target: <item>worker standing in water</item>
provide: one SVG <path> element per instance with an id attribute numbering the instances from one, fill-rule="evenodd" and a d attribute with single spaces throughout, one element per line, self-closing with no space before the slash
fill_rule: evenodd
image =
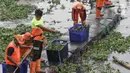
<path id="1" fill-rule="evenodd" d="M 82 3 L 81 2 L 77 2 L 73 5 L 72 10 L 72 19 L 74 23 L 72 24 L 76 25 L 74 24 L 78 24 L 78 20 L 79 16 L 80 16 L 82 24 L 86 24 L 86 9 Z"/>

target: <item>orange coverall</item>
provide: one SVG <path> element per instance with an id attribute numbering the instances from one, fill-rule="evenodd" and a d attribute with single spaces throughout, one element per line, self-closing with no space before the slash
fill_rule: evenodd
<path id="1" fill-rule="evenodd" d="M 96 0 L 96 18 L 100 18 L 101 16 L 101 10 L 104 5 L 104 0 Z"/>

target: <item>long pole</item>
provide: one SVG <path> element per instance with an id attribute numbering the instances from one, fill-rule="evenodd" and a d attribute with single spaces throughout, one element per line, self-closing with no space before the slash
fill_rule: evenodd
<path id="1" fill-rule="evenodd" d="M 26 58 L 31 52 L 33 48 L 34 47 L 32 47 L 22 60 L 20 64 L 21 65 Z M 17 67 L 14 71 L 13 73 L 17 73 L 16 72 L 19 67 Z"/>

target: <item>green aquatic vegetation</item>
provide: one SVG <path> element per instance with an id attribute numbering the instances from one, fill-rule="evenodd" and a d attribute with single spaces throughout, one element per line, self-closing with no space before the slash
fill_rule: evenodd
<path id="1" fill-rule="evenodd" d="M 116 70 L 112 67 L 111 67 L 110 63 L 105 64 L 101 63 L 98 63 L 94 61 L 93 62 L 87 61 L 89 62 L 86 61 L 85 63 L 81 62 L 83 63 L 76 64 L 68 62 L 63 62 L 65 63 L 60 64 L 57 66 L 52 66 L 51 68 L 55 69 L 56 73 L 120 73 L 120 71 L 118 70 Z"/>
<path id="2" fill-rule="evenodd" d="M 49 44 L 47 49 L 50 50 L 62 50 L 66 44 L 65 44 L 58 42 L 53 42 L 55 43 L 51 43 Z"/>
<path id="3" fill-rule="evenodd" d="M 31 26 L 23 25 L 25 24 L 19 24 L 21 25 L 17 25 L 16 28 L 13 29 L 16 34 L 19 34 L 25 32 L 31 32 L 31 28 L 32 30 Z"/>
<path id="4" fill-rule="evenodd" d="M 95 43 L 91 46 L 90 50 L 88 50 L 85 54 L 84 52 L 84 56 L 83 54 L 84 58 L 88 57 L 94 60 L 104 61 L 107 60 L 109 54 L 110 54 L 115 51 L 119 52 L 120 53 L 124 53 L 129 50 L 130 44 L 129 46 L 130 42 L 130 37 L 124 38 L 121 33 L 117 32 L 110 32 L 110 34 L 106 36 L 106 38 L 100 40 L 96 43 Z"/>
<path id="5" fill-rule="evenodd" d="M 54 3 L 59 4 L 60 4 L 60 0 L 52 0 L 53 5 Z"/>
<path id="6" fill-rule="evenodd" d="M 58 66 L 53 66 L 53 67 L 56 71 L 56 73 L 70 73 L 75 72 L 78 67 L 78 64 L 75 64 L 67 62 L 63 64 L 59 64 Z"/>
<path id="7" fill-rule="evenodd" d="M 35 9 L 35 7 L 30 5 L 21 4 L 17 4 L 15 0 L 0 0 L 0 20 L 5 20 L 16 19 L 27 18 L 29 13 L 33 10 Z"/>
<path id="8" fill-rule="evenodd" d="M 18 25 L 14 28 L 8 28 L 0 27 L 0 62 L 3 62 L 4 60 L 3 55 L 4 57 L 4 53 L 6 48 L 10 41 L 11 42 L 13 40 L 14 36 L 14 34 L 20 34 L 24 32 L 31 32 L 31 26 L 26 26 L 28 25 L 20 24 L 22 25 Z M 63 35 L 59 33 L 51 33 L 43 32 L 43 34 L 47 37 L 48 43 L 56 38 L 58 38 L 59 35 Z"/>
<path id="9" fill-rule="evenodd" d="M 85 25 L 81 26 L 75 26 L 72 30 L 73 32 L 78 31 L 85 30 L 83 29 L 88 29 L 89 26 L 88 25 Z"/>
<path id="10" fill-rule="evenodd" d="M 60 9 L 65 9 L 65 6 L 63 5 L 61 5 Z"/>

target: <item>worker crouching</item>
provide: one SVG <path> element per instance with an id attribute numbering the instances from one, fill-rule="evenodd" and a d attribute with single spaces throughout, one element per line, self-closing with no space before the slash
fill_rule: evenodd
<path id="1" fill-rule="evenodd" d="M 24 42 L 24 41 L 21 36 L 22 35 L 15 35 L 14 41 L 10 42 L 6 49 L 5 54 L 5 60 L 7 69 L 6 67 L 6 73 L 13 73 L 17 67 L 20 67 L 20 44 L 21 46 Z M 20 73 L 20 69 L 17 69 L 16 73 Z"/>
<path id="2" fill-rule="evenodd" d="M 82 24 L 86 24 L 86 10 L 82 3 L 80 2 L 75 2 L 77 3 L 73 5 L 75 6 L 72 7 L 72 19 L 74 23 L 75 24 L 73 25 L 78 24 L 78 20 L 79 16 L 80 16 Z"/>
<path id="3" fill-rule="evenodd" d="M 27 73 L 28 69 L 27 71 L 28 67 L 27 69 L 28 66 L 27 66 L 29 63 L 28 58 L 26 56 L 30 54 L 29 52 L 30 52 L 33 45 L 32 44 L 32 39 L 31 41 L 32 36 L 30 32 L 26 32 L 22 34 L 21 35 L 24 40 L 24 44 L 20 45 L 20 54 L 22 58 L 26 58 L 25 59 L 22 64 L 21 66 L 23 66 L 21 67 L 25 69 L 21 71 L 24 73 Z"/>

